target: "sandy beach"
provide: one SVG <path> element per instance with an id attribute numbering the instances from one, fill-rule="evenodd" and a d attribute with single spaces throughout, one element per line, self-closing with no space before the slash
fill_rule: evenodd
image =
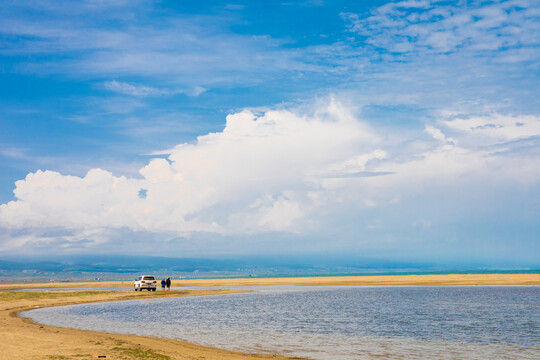
<path id="1" fill-rule="evenodd" d="M 278 285 L 321 286 L 355 285 L 360 286 L 435 286 L 468 285 L 540 285 L 540 274 L 450 274 L 448 275 L 406 275 L 384 276 L 350 276 L 328 277 L 308 277 L 286 278 L 257 278 L 225 279 L 179 280 L 173 282 L 173 286 L 245 286 Z"/>
<path id="2" fill-rule="evenodd" d="M 181 296 L 220 295 L 234 291 L 202 289 L 196 292 L 190 290 L 165 292 L 159 290 L 155 292 L 109 291 L 74 291 L 18 292 L 0 291 L 0 334 L 4 340 L 3 349 L 0 359 L 20 360 L 25 359 L 146 359 L 155 360 L 178 359 L 292 359 L 286 357 L 269 354 L 255 354 L 237 353 L 173 340 L 129 335 L 121 335 L 54 327 L 37 324 L 28 319 L 18 317 L 19 312 L 39 307 L 55 306 L 73 304 Z M 174 280 L 172 286 L 244 286 L 267 285 L 395 285 L 445 286 L 452 285 L 540 285 L 540 274 L 473 274 L 469 275 L 420 275 L 398 276 L 363 276 L 283 278 L 214 279 L 192 280 Z M 132 281 L 116 282 L 21 284 L 0 284 L 0 290 L 32 288 L 82 288 L 131 286 Z"/>
<path id="3" fill-rule="evenodd" d="M 172 287 L 189 286 L 205 287 L 244 286 L 285 285 L 310 286 L 354 285 L 367 286 L 445 286 L 468 285 L 540 285 L 540 274 L 447 274 L 443 275 L 416 275 L 350 276 L 304 277 L 260 278 L 204 279 L 185 279 L 172 281 Z M 106 287 L 131 287 L 134 281 L 105 281 L 101 282 L 64 282 L 4 284 L 0 284 L 0 290 L 48 288 L 83 288 Z"/>

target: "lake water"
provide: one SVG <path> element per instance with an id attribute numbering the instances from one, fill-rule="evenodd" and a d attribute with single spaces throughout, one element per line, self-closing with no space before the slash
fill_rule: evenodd
<path id="1" fill-rule="evenodd" d="M 57 307 L 32 310 L 22 315 L 44 324 L 101 331 L 165 337 L 233 350 L 276 353 L 320 359 L 370 359 L 374 358 L 401 359 L 540 359 L 540 286 L 467 286 L 445 287 L 302 287 L 260 287 L 261 292 L 214 296 L 156 299 Z"/>

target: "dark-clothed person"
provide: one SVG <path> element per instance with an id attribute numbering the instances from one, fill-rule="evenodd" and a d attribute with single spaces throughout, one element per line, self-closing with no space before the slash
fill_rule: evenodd
<path id="1" fill-rule="evenodd" d="M 171 282 L 170 278 L 167 278 L 166 283 L 167 288 L 170 292 Z"/>
<path id="2" fill-rule="evenodd" d="M 164 279 L 163 278 L 161 282 L 162 290 L 165 290 L 166 284 L 166 280 Z"/>

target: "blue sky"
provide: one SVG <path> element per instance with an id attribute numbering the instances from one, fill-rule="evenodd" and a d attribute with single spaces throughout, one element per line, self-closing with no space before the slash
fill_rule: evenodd
<path id="1" fill-rule="evenodd" d="M 216 2 L 120 1 L 25 1 L 0 3 L 0 249 L 5 253 L 122 253 L 135 248 L 140 253 L 157 250 L 175 256 L 231 256 L 237 254 L 327 254 L 493 266 L 532 267 L 540 265 L 540 74 L 540 3 L 530 0 L 486 1 L 260 1 Z"/>

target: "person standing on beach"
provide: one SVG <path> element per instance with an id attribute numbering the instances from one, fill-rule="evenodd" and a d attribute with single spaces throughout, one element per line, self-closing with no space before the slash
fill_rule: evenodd
<path id="1" fill-rule="evenodd" d="M 164 279 L 162 279 L 161 283 L 162 289 L 164 292 L 166 285 L 166 280 Z"/>
<path id="2" fill-rule="evenodd" d="M 167 278 L 166 283 L 167 288 L 170 292 L 171 282 L 170 278 Z"/>

